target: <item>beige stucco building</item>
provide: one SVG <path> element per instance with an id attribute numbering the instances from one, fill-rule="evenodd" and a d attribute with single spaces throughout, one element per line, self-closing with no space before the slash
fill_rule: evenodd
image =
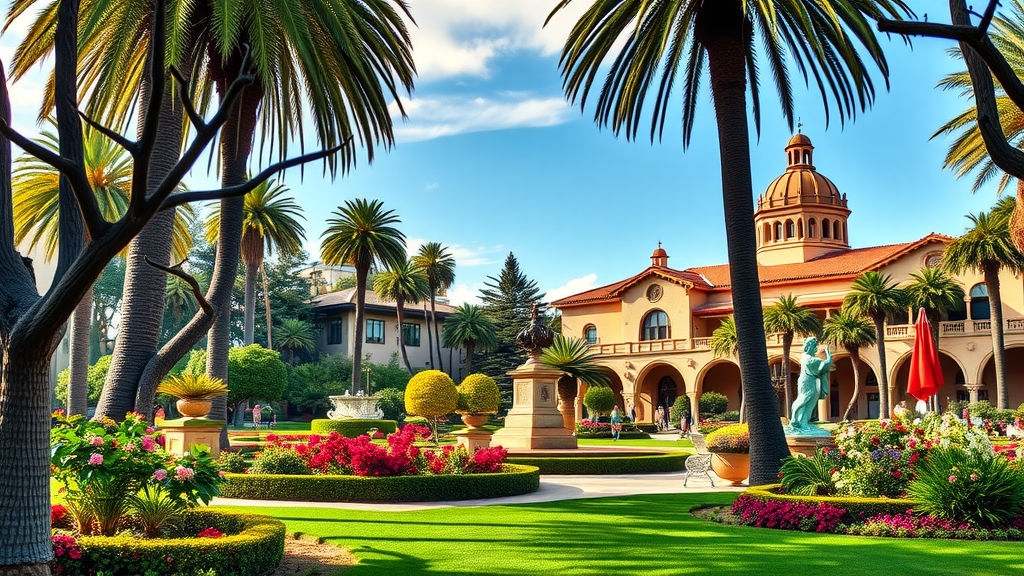
<path id="1" fill-rule="evenodd" d="M 633 277 L 553 302 L 562 314 L 562 334 L 587 338 L 602 365 L 607 368 L 625 410 L 635 406 L 638 420 L 650 421 L 657 405 L 671 405 L 677 395 L 688 394 L 694 411 L 700 394 L 713 389 L 729 397 L 730 410 L 739 410 L 741 396 L 739 369 L 734 359 L 714 357 L 710 349 L 710 335 L 732 312 L 728 265 L 687 268 L 671 268 L 667 252 L 659 246 L 651 256 L 650 266 Z M 811 308 L 823 320 L 838 310 L 853 281 L 865 271 L 879 271 L 904 284 L 920 268 L 939 266 L 944 248 L 953 238 L 937 234 L 901 244 L 850 249 L 847 200 L 834 183 L 813 169 L 813 147 L 808 137 L 798 133 L 786 147 L 787 168 L 758 199 L 755 216 L 762 301 L 767 308 L 782 295 L 796 295 L 799 304 Z M 958 276 L 967 296 L 964 309 L 945 318 L 940 327 L 940 351 L 945 383 L 938 395 L 942 406 L 956 399 L 996 399 L 988 295 L 980 273 Z M 1004 271 L 1000 277 L 1007 357 L 1007 378 L 1011 407 L 1024 403 L 1024 285 L 1021 278 Z M 886 327 L 886 355 L 893 403 L 905 397 L 916 315 L 911 310 L 890 319 Z M 819 403 L 818 411 L 823 419 L 838 420 L 854 394 L 852 362 L 845 350 L 832 350 L 837 369 L 832 374 L 831 395 Z M 879 370 L 877 348 L 862 349 L 861 384 L 854 418 L 877 417 Z M 768 334 L 767 343 L 774 384 L 781 384 L 784 372 L 780 335 Z M 803 340 L 797 338 L 792 350 L 797 360 Z M 799 371 L 795 360 L 790 370 Z"/>

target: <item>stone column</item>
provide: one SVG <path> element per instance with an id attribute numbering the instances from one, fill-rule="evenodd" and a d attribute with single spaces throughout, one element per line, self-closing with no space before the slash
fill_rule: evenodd
<path id="1" fill-rule="evenodd" d="M 963 385 L 969 392 L 969 399 L 971 403 L 979 402 L 979 391 L 982 387 L 982 384 L 972 383 L 968 383 Z"/>
<path id="2" fill-rule="evenodd" d="M 504 428 L 496 432 L 492 437 L 492 445 L 498 445 L 508 449 L 577 449 L 576 437 L 566 428 L 563 417 L 557 406 L 557 383 L 563 372 L 548 367 L 532 356 L 526 363 L 508 374 L 513 378 L 513 406 L 506 417 Z"/>
<path id="3" fill-rule="evenodd" d="M 695 390 L 692 392 L 686 392 L 690 402 L 690 411 L 692 422 L 691 427 L 696 428 L 699 424 L 699 399 Z"/>
<path id="4" fill-rule="evenodd" d="M 180 457 L 190 451 L 193 446 L 201 444 L 209 446 L 211 457 L 218 458 L 220 454 L 220 434 L 224 425 L 223 421 L 213 420 L 202 418 L 184 418 L 176 420 L 166 420 L 161 422 L 160 427 L 164 433 L 165 449 L 169 454 Z"/>

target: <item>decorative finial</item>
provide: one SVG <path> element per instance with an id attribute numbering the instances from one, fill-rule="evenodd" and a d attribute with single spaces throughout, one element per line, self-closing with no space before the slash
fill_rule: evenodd
<path id="1" fill-rule="evenodd" d="M 662 243 L 659 239 L 658 244 L 658 248 L 662 248 Z"/>
<path id="2" fill-rule="evenodd" d="M 535 362 L 539 357 L 542 349 L 551 346 L 554 338 L 554 332 L 546 325 L 540 321 L 539 314 L 539 306 L 534 304 L 531 311 L 531 315 L 530 324 L 523 328 L 516 336 L 516 343 L 529 354 L 529 355 Z"/>
<path id="3" fill-rule="evenodd" d="M 798 117 L 798 123 L 797 125 L 799 134 L 802 134 L 802 124 L 801 117 Z"/>

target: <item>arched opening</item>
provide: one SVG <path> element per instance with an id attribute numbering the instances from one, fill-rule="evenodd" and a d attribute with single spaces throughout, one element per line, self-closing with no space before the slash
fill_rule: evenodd
<path id="1" fill-rule="evenodd" d="M 738 411 L 742 398 L 742 389 L 740 372 L 738 365 L 731 361 L 721 360 L 706 369 L 700 379 L 698 386 L 699 395 L 711 391 L 718 392 L 725 395 L 729 399 L 728 409 Z"/>
<path id="2" fill-rule="evenodd" d="M 833 222 L 832 226 L 833 228 L 833 233 L 832 235 L 834 239 L 839 240 L 843 240 L 840 233 L 839 220 Z"/>
<path id="3" fill-rule="evenodd" d="M 1007 348 L 1004 353 L 1006 368 L 1006 385 L 1009 397 L 1009 408 L 1014 409 L 1024 403 L 1024 348 L 1020 347 Z M 998 404 L 998 393 L 996 383 L 994 358 L 990 357 L 985 363 L 979 383 L 983 386 L 979 391 L 979 400 L 987 400 L 994 406 Z M 963 390 L 963 398 L 968 400 L 967 391 Z"/>
<path id="4" fill-rule="evenodd" d="M 797 223 L 797 232 L 798 238 L 803 238 L 804 236 L 804 227 L 803 220 L 798 218 Z"/>
<path id="5" fill-rule="evenodd" d="M 786 239 L 788 240 L 796 237 L 796 230 L 795 223 L 791 220 L 787 220 L 785 224 L 786 228 Z"/>
<path id="6" fill-rule="evenodd" d="M 853 396 L 855 385 L 853 370 L 853 361 L 849 355 L 835 359 L 836 369 L 831 373 L 830 382 L 830 391 L 827 397 L 829 410 L 821 419 L 824 420 L 839 421 L 842 417 Z M 861 383 L 858 400 L 850 414 L 850 420 L 870 418 L 877 418 L 878 412 L 878 389 L 877 378 L 873 369 L 862 359 L 859 364 Z M 869 398 L 873 404 L 869 405 Z"/>
<path id="7" fill-rule="evenodd" d="M 639 377 L 637 389 L 639 391 L 636 397 L 636 410 L 637 420 L 643 422 L 653 422 L 655 413 L 659 406 L 663 407 L 667 413 L 678 396 L 685 393 L 685 386 L 683 378 L 680 372 L 669 364 L 655 363 L 643 371 Z"/>
<path id="8" fill-rule="evenodd" d="M 980 283 L 973 286 L 970 291 L 970 315 L 972 320 L 986 320 L 991 319 L 991 311 L 987 287 L 984 283 Z"/>
<path id="9" fill-rule="evenodd" d="M 768 243 L 771 239 L 771 227 L 769 223 L 765 222 L 762 227 L 762 234 L 761 243 L 764 244 Z"/>
<path id="10" fill-rule="evenodd" d="M 601 367 L 601 370 L 609 376 L 610 380 L 609 386 L 615 394 L 616 400 L 616 404 L 623 413 L 625 413 L 625 408 L 623 400 L 623 387 L 622 382 L 618 374 L 609 368 Z M 583 418 L 588 416 L 587 411 L 583 403 L 583 398 L 589 385 L 584 382 L 579 382 L 577 386 L 576 403 L 576 421 L 581 421 Z"/>
<path id="11" fill-rule="evenodd" d="M 842 223 L 842 236 L 844 240 L 849 245 L 849 241 L 847 229 L 847 224 L 845 220 Z"/>
<path id="12" fill-rule="evenodd" d="M 810 164 L 810 160 L 811 156 L 810 155 L 810 151 L 804 149 L 803 154 L 803 163 L 808 164 Z"/>
<path id="13" fill-rule="evenodd" d="M 807 238 L 813 238 L 817 236 L 816 227 L 816 220 L 813 218 L 809 218 L 807 226 Z"/>
<path id="14" fill-rule="evenodd" d="M 783 226 L 781 222 L 775 222 L 774 226 L 775 228 L 775 232 L 774 241 L 778 242 L 783 239 Z"/>
<path id="15" fill-rule="evenodd" d="M 592 324 L 588 324 L 583 331 L 584 340 L 590 345 L 594 345 L 598 343 L 598 338 L 597 327 Z"/>
<path id="16" fill-rule="evenodd" d="M 936 394 L 939 400 L 940 409 L 945 410 L 948 403 L 958 399 L 958 393 L 966 391 L 962 385 L 965 381 L 965 376 L 960 364 L 954 357 L 943 351 L 939 351 L 940 363 L 943 379 L 943 385 Z M 908 407 L 913 407 L 917 400 L 907 393 L 912 353 L 906 353 L 897 361 L 894 381 L 895 389 L 892 400 L 893 406 L 904 400 Z"/>
<path id="17" fill-rule="evenodd" d="M 830 239 L 831 228 L 830 221 L 827 219 L 822 219 L 822 239 Z"/>
<path id="18" fill-rule="evenodd" d="M 644 341 L 651 340 L 661 340 L 669 338 L 669 321 L 666 313 L 660 310 L 655 310 L 648 313 L 644 318 L 641 331 L 640 340 Z"/>

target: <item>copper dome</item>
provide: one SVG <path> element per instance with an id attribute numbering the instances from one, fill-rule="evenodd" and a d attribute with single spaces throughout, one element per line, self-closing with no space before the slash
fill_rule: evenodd
<path id="1" fill-rule="evenodd" d="M 786 147 L 787 165 L 786 172 L 773 181 L 759 200 L 759 208 L 773 208 L 797 204 L 821 204 L 845 207 L 846 202 L 833 182 L 816 171 L 812 163 L 814 146 L 806 135 L 799 133 L 792 137 Z"/>

